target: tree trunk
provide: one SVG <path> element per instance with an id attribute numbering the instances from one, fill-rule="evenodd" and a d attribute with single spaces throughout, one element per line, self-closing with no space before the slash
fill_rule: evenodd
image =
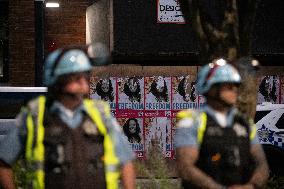
<path id="1" fill-rule="evenodd" d="M 240 66 L 238 61 L 240 57 L 247 57 L 251 55 L 251 36 L 253 28 L 254 19 L 257 6 L 257 0 L 248 0 L 244 1 L 234 0 L 179 0 L 184 17 L 187 23 L 192 25 L 199 43 L 199 58 L 202 65 L 210 62 L 214 59 L 222 57 L 228 60 L 228 62 L 234 64 L 239 70 L 242 76 L 242 83 L 240 92 L 239 101 L 237 105 L 243 113 L 253 118 L 255 114 L 257 93 L 256 86 L 256 79 L 253 77 L 251 64 L 253 60 L 250 58 L 242 59 L 242 66 Z"/>

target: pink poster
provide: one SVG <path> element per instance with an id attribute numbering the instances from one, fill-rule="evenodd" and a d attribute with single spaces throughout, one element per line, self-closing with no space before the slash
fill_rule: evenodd
<path id="1" fill-rule="evenodd" d="M 135 152 L 137 157 L 139 158 L 143 158 L 144 156 L 145 147 L 144 146 L 144 129 L 143 131 L 144 126 L 143 122 L 143 118 L 117 118 L 117 119 L 119 123 L 122 127 L 123 132 L 127 138 L 128 141 L 131 149 L 132 149 L 133 152 Z"/>
<path id="2" fill-rule="evenodd" d="M 172 157 L 172 148 L 173 150 L 172 143 L 172 135 L 171 128 L 172 130 L 171 122 L 171 118 L 169 117 L 151 117 L 149 118 L 145 118 L 145 125 L 144 123 L 145 129 L 145 139 L 146 149 L 149 150 L 152 146 L 157 145 L 159 150 L 163 155 L 165 157 Z"/>
<path id="3" fill-rule="evenodd" d="M 142 77 L 127 77 L 123 78 L 117 78 L 117 117 L 129 117 L 127 118 L 134 117 L 143 117 L 144 105 L 144 78 Z"/>
<path id="4" fill-rule="evenodd" d="M 196 109 L 198 106 L 198 97 L 195 85 L 196 85 L 195 76 L 191 76 L 187 75 L 189 76 L 172 77 L 172 108 L 173 110 L 190 109 Z"/>
<path id="5" fill-rule="evenodd" d="M 91 77 L 90 96 L 93 99 L 98 99 L 107 101 L 110 104 L 113 114 L 117 119 L 128 141 L 131 148 L 136 154 L 138 158 L 146 158 L 152 145 L 158 146 L 159 152 L 163 156 L 169 158 L 174 158 L 173 143 L 173 139 L 175 131 L 175 117 L 178 111 L 185 109 L 196 109 L 204 102 L 204 98 L 196 93 L 195 84 L 195 77 L 187 75 L 189 76 L 169 77 L 160 76 L 142 77 L 137 76 L 131 77 L 119 77 L 101 78 Z"/>

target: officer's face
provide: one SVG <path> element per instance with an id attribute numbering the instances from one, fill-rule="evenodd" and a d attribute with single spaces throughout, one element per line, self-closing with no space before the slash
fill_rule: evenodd
<path id="1" fill-rule="evenodd" d="M 129 132 L 133 134 L 136 133 L 136 122 L 134 120 L 130 120 L 129 123 Z"/>
<path id="2" fill-rule="evenodd" d="M 232 105 L 236 104 L 238 93 L 238 86 L 235 84 L 229 83 L 225 83 L 220 86 L 220 98 L 221 98 L 228 103 Z"/>
<path id="3" fill-rule="evenodd" d="M 82 72 L 84 73 L 77 73 L 71 74 L 64 76 L 66 81 L 66 83 L 63 90 L 68 93 L 82 95 L 87 95 L 89 92 L 89 73 Z"/>

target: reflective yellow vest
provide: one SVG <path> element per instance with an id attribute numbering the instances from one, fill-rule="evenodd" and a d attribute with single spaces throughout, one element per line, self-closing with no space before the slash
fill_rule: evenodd
<path id="1" fill-rule="evenodd" d="M 41 96 L 37 98 L 37 106 L 36 115 L 35 115 L 29 111 L 27 115 L 26 123 L 27 127 L 27 135 L 25 157 L 27 164 L 28 171 L 31 176 L 32 180 L 31 184 L 33 189 L 45 189 L 45 177 L 44 168 L 45 148 L 43 142 L 45 129 L 43 124 L 44 118 L 45 107 L 46 97 Z M 85 99 L 83 103 L 89 116 L 97 126 L 99 131 L 104 137 L 104 157 L 105 173 L 107 189 L 118 189 L 118 180 L 120 176 L 119 165 L 119 160 L 115 153 L 114 143 L 102 119 L 101 113 L 96 106 L 96 104 L 93 100 Z M 100 102 L 104 107 L 104 112 L 106 116 L 110 116 L 109 106 L 105 103 Z"/>
<path id="2" fill-rule="evenodd" d="M 199 118 L 199 124 L 197 127 L 197 140 L 198 144 L 201 144 L 203 140 L 204 135 L 207 125 L 207 116 L 205 112 L 199 112 L 192 110 L 183 110 L 179 112 L 178 111 L 177 117 L 177 121 L 187 118 L 195 120 Z M 250 132 L 250 140 L 253 140 L 256 134 L 256 126 L 253 121 L 252 119 L 249 120 Z"/>

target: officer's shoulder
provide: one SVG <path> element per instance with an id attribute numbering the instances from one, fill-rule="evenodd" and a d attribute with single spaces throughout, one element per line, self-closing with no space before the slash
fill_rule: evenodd
<path id="1" fill-rule="evenodd" d="M 26 107 L 28 111 L 32 112 L 36 112 L 38 111 L 39 101 L 40 98 L 46 98 L 42 96 L 38 96 L 38 97 L 32 99 L 28 101 L 25 107 Z"/>
<path id="2" fill-rule="evenodd" d="M 100 111 L 102 112 L 106 111 L 109 111 L 110 108 L 108 103 L 105 101 L 94 99 L 89 99 L 88 101 L 92 103 L 94 108 L 96 108 Z"/>
<path id="3" fill-rule="evenodd" d="M 177 120 L 178 121 L 182 119 L 188 118 L 193 119 L 199 116 L 200 112 L 199 110 L 187 109 L 183 110 L 182 110 L 178 112 L 176 116 Z"/>
<path id="4" fill-rule="evenodd" d="M 94 105 L 101 106 L 109 106 L 109 105 L 106 101 L 94 99 L 91 99 L 92 102 L 93 100 Z"/>
<path id="5" fill-rule="evenodd" d="M 199 115 L 200 115 L 200 111 L 199 110 L 185 109 L 187 110 L 183 110 L 179 112 L 178 111 L 176 118 L 177 118 L 177 122 L 176 127 L 179 128 L 185 128 L 189 129 L 190 128 L 195 128 L 193 127 L 198 119 Z"/>

